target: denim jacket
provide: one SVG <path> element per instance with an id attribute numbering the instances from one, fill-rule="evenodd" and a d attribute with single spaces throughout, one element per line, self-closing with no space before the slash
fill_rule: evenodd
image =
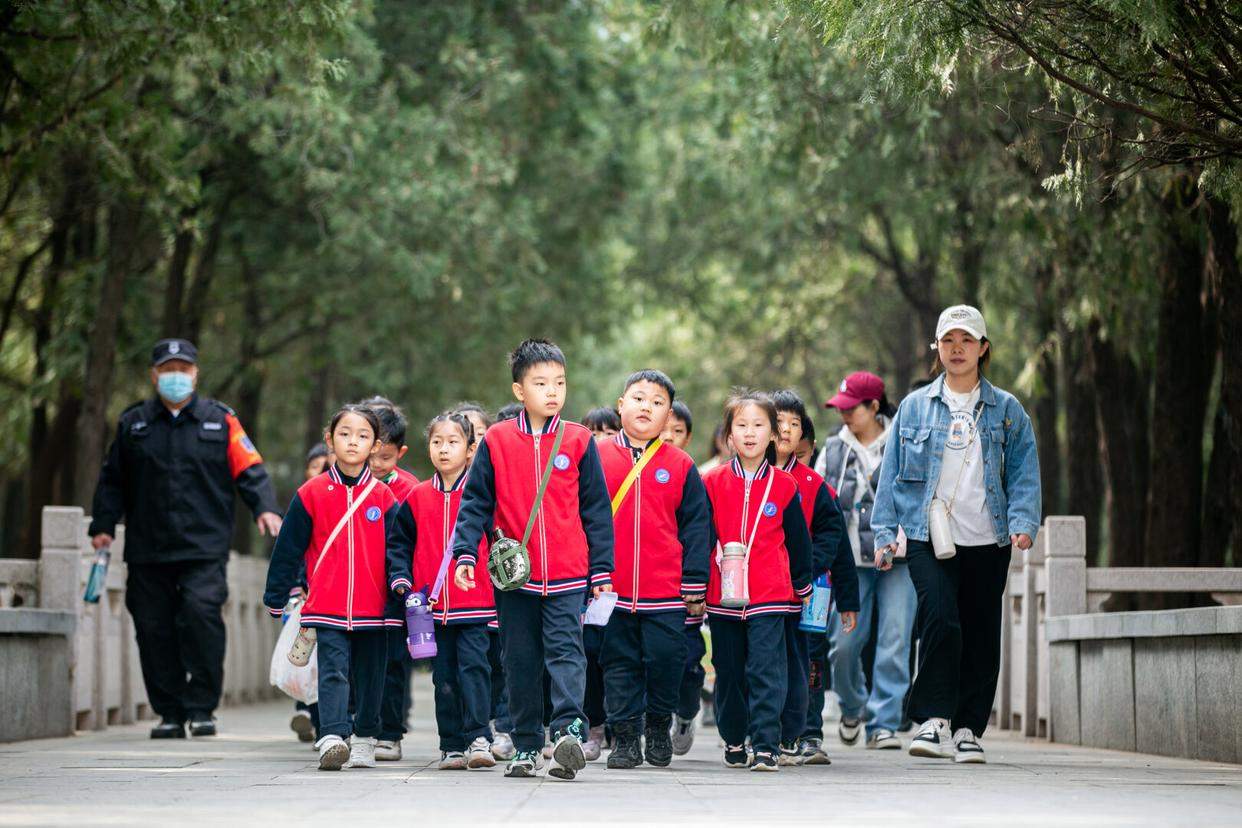
<path id="1" fill-rule="evenodd" d="M 928 510 L 937 487 L 950 418 L 950 409 L 943 393 L 945 378 L 943 374 L 931 384 L 908 395 L 900 404 L 884 455 L 871 523 L 877 550 L 895 541 L 899 525 L 911 540 L 929 541 Z M 1008 545 L 1011 534 L 1027 534 L 1034 540 L 1040 524 L 1041 506 L 1040 472 L 1032 423 L 1019 402 L 1011 395 L 980 378 L 980 398 L 984 404 L 978 424 L 983 460 L 987 502 L 997 545 Z"/>

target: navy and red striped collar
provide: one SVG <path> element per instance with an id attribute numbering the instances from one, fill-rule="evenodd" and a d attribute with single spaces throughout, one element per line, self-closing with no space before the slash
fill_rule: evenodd
<path id="1" fill-rule="evenodd" d="M 517 426 L 520 431 L 526 434 L 533 435 L 534 433 L 531 427 L 527 412 L 524 408 L 519 414 L 517 420 Z M 547 434 L 554 431 L 559 426 L 561 418 L 559 414 L 555 414 L 546 421 L 541 434 Z"/>
<path id="2" fill-rule="evenodd" d="M 650 441 L 646 446 L 642 447 L 634 445 L 623 431 L 619 431 L 612 439 L 619 446 L 627 449 L 637 456 L 641 456 L 645 452 L 647 447 L 650 446 Z"/>
<path id="3" fill-rule="evenodd" d="M 334 463 L 328 470 L 329 477 L 335 482 L 343 485 L 350 486 L 365 485 L 371 480 L 372 476 L 369 465 L 365 465 L 363 470 L 359 476 L 352 482 L 348 481 Z"/>
<path id="4" fill-rule="evenodd" d="M 444 482 L 441 474 L 437 471 L 433 473 L 432 480 L 433 487 L 436 491 L 445 492 L 454 492 L 463 488 L 465 484 L 468 470 L 463 470 L 454 483 L 452 487 L 446 490 L 444 486 Z"/>
<path id="5" fill-rule="evenodd" d="M 780 466 L 781 470 L 792 473 L 798 462 L 796 454 L 792 454 L 784 465 Z"/>
<path id="6" fill-rule="evenodd" d="M 729 464 L 735 476 L 746 478 L 746 474 L 741 464 L 739 457 L 735 455 Z M 754 479 L 763 479 L 767 474 L 770 468 L 768 461 L 764 459 L 756 471 Z"/>

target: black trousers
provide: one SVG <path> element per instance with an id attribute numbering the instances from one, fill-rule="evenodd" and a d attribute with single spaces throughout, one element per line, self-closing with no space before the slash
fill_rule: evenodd
<path id="1" fill-rule="evenodd" d="M 785 636 L 787 667 L 787 690 L 781 716 L 781 742 L 793 744 L 801 738 L 805 729 L 809 699 L 809 641 L 806 633 L 799 628 L 802 613 L 785 615 Z"/>
<path id="2" fill-rule="evenodd" d="M 463 751 L 475 738 L 484 737 L 490 739 L 491 675 L 488 654 L 491 637 L 487 631 L 486 623 L 467 623 L 452 625 L 437 625 L 435 631 L 437 650 L 433 663 L 433 677 L 436 719 L 441 751 Z"/>
<path id="3" fill-rule="evenodd" d="M 641 726 L 644 714 L 659 717 L 671 716 L 678 704 L 679 689 L 686 657 L 684 611 L 643 614 L 614 611 L 606 625 L 601 659 L 605 688 L 605 700 L 608 722 L 614 726 L 625 723 Z"/>
<path id="4" fill-rule="evenodd" d="M 680 682 L 677 715 L 684 719 L 691 719 L 698 715 L 701 705 L 701 694 L 704 686 L 706 672 L 701 662 L 706 653 L 706 646 L 702 624 L 683 624 L 683 634 L 686 640 L 686 657 Z"/>
<path id="5" fill-rule="evenodd" d="M 936 560 L 931 543 L 909 540 L 907 557 L 918 598 L 916 636 L 920 639 L 919 668 L 910 694 L 909 715 L 917 723 L 933 717 L 950 720 L 953 728 L 970 728 L 977 737 L 983 734 L 990 717 L 999 674 L 1002 597 L 1007 578 L 1011 552 L 1010 546 L 957 546 L 957 555 L 947 560 Z"/>
<path id="6" fill-rule="evenodd" d="M 605 628 L 597 625 L 583 625 L 583 642 L 586 661 L 586 669 L 583 711 L 589 726 L 601 726 L 606 723 L 605 696 L 605 677 L 601 659 L 605 638 Z"/>
<path id="7" fill-rule="evenodd" d="M 221 608 L 227 599 L 226 559 L 165 563 L 131 564 L 127 567 L 126 604 L 134 622 L 144 683 L 151 707 L 161 718 L 174 722 L 183 722 L 190 718 L 209 717 L 218 706 L 222 689 L 226 634 Z"/>
<path id="8" fill-rule="evenodd" d="M 489 646 L 488 655 L 491 672 L 491 704 L 490 715 L 495 724 L 496 732 L 508 734 L 512 729 L 512 724 L 510 720 L 505 682 L 505 676 L 501 651 L 499 631 L 489 627 Z"/>
<path id="9" fill-rule="evenodd" d="M 381 698 L 379 740 L 399 741 L 407 731 L 406 725 L 410 708 L 409 677 L 413 663 L 406 645 L 407 629 L 403 627 L 385 627 L 387 649 L 383 692 Z"/>
<path id="10" fill-rule="evenodd" d="M 380 706 L 383 694 L 388 647 L 387 631 L 383 628 L 363 631 L 349 631 L 321 627 L 317 630 L 318 700 L 320 723 L 319 735 L 379 737 Z M 352 722 L 350 712 L 351 690 L 354 706 Z"/>
<path id="11" fill-rule="evenodd" d="M 742 745 L 749 734 L 754 751 L 774 753 L 778 750 L 781 731 L 781 715 L 787 694 L 788 668 L 785 640 L 785 617 L 782 613 L 759 616 L 743 621 L 712 617 L 711 622 L 713 650 L 712 659 L 716 674 L 715 698 L 717 726 L 722 739 L 730 746 Z"/>
<path id="12" fill-rule="evenodd" d="M 803 738 L 823 738 L 823 714 L 826 698 L 826 693 L 831 684 L 831 672 L 828 660 L 829 641 L 826 633 L 805 633 L 808 646 L 808 702 Z"/>
<path id="13" fill-rule="evenodd" d="M 582 641 L 581 612 L 583 598 L 580 592 L 544 596 L 518 591 L 496 593 L 496 597 L 510 716 L 513 725 L 512 736 L 517 750 L 529 752 L 538 751 L 544 746 L 543 713 L 543 677 L 546 669 L 549 680 L 551 709 L 550 724 L 554 731 L 567 727 L 576 719 L 585 720 L 582 705 L 585 689 L 585 658 Z"/>

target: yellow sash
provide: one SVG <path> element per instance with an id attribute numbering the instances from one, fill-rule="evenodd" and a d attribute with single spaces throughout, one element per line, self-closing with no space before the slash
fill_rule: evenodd
<path id="1" fill-rule="evenodd" d="M 627 494 L 643 469 L 662 445 L 662 441 L 659 437 L 650 442 L 642 455 L 629 472 L 611 501 L 612 514 L 615 515 Z"/>

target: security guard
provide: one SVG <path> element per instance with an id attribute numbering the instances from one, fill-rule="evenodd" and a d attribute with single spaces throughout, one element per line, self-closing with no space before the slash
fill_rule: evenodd
<path id="1" fill-rule="evenodd" d="M 134 620 L 147 698 L 162 722 L 151 731 L 151 738 L 184 738 L 187 721 L 193 737 L 216 735 L 214 715 L 222 689 L 226 634 L 221 609 L 227 597 L 226 567 L 233 526 L 233 487 L 255 516 L 260 532 L 276 536 L 281 525 L 272 484 L 256 449 L 230 407 L 195 394 L 198 372 L 196 347 L 185 339 L 163 339 L 153 347 L 151 377 L 157 396 L 129 407 L 120 417 L 117 433 L 104 462 L 96 488 L 89 531 L 95 549 L 112 544 L 117 522 L 126 522 L 125 560 L 127 568 L 126 604 Z"/>

